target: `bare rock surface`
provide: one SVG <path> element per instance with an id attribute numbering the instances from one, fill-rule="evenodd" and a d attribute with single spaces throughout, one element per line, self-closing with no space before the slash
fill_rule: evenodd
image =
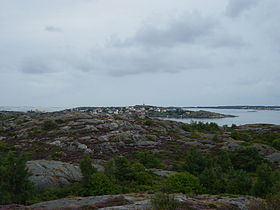
<path id="1" fill-rule="evenodd" d="M 101 196 L 79 197 L 67 198 L 58 200 L 50 201 L 39 203 L 29 206 L 30 209 L 36 209 L 40 208 L 49 209 L 79 209 L 88 208 L 106 210 L 121 210 L 150 209 L 152 208 L 150 199 L 154 195 L 148 194 L 131 194 L 127 195 L 109 195 Z M 247 210 L 251 202 L 255 202 L 256 198 L 248 196 L 231 197 L 227 196 L 207 195 L 194 196 L 192 197 L 180 194 L 174 194 L 174 198 L 182 203 L 183 207 L 180 209 L 198 209 L 202 210 L 225 209 L 232 209 Z"/>
<path id="2" fill-rule="evenodd" d="M 82 175 L 79 167 L 69 163 L 65 163 L 60 161 L 34 160 L 36 161 L 29 161 L 27 162 L 27 166 L 28 170 L 32 173 L 32 176 L 30 176 L 30 180 L 34 183 L 38 189 L 51 188 L 58 188 L 72 183 L 81 181 L 82 177 Z"/>
<path id="3" fill-rule="evenodd" d="M 280 153 L 278 152 L 279 153 L 274 153 L 267 156 L 265 157 L 273 163 L 277 163 L 276 164 L 280 165 Z"/>
<path id="4" fill-rule="evenodd" d="M 170 171 L 158 169 L 153 168 L 148 170 L 155 174 L 159 176 L 168 177 L 173 174 L 177 173 L 179 172 L 174 171 Z"/>

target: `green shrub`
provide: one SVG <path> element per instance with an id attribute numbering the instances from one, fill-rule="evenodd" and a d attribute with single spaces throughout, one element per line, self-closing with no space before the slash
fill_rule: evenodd
<path id="1" fill-rule="evenodd" d="M 193 121 L 189 124 L 184 124 L 182 127 L 182 129 L 188 132 L 194 131 L 209 132 L 215 133 L 221 131 L 220 127 L 217 124 L 212 122 L 210 123 L 207 122 L 207 123 Z"/>
<path id="2" fill-rule="evenodd" d="M 101 195 L 105 195 L 112 194 L 116 191 L 115 190 L 113 183 L 110 180 L 104 173 L 98 172 L 96 173 L 91 175 L 89 182 L 88 189 L 89 196 L 90 195 L 96 195 L 94 196 Z"/>
<path id="3" fill-rule="evenodd" d="M 154 189 L 159 189 L 157 181 L 156 176 L 150 172 L 146 171 L 145 167 L 140 163 L 132 163 L 124 157 L 117 157 L 117 158 L 110 160 L 105 166 L 105 173 L 110 179 L 114 184 L 118 186 L 118 191 L 123 193 L 136 192 L 141 193 L 149 191 L 150 192 L 154 192 Z"/>
<path id="4" fill-rule="evenodd" d="M 222 138 L 221 138 L 217 135 L 215 134 L 212 139 L 214 142 L 223 142 Z"/>
<path id="5" fill-rule="evenodd" d="M 275 139 L 274 141 L 273 139 L 272 146 L 278 150 L 280 150 L 280 139 Z"/>
<path id="6" fill-rule="evenodd" d="M 155 175 L 151 173 L 146 171 L 145 166 L 140 163 L 134 163 L 132 166 L 132 167 L 135 172 L 135 182 L 139 185 L 150 185 L 152 184 L 155 177 Z"/>
<path id="7" fill-rule="evenodd" d="M 62 124 L 66 122 L 64 119 L 57 119 L 56 118 L 55 123 L 60 124 Z"/>
<path id="8" fill-rule="evenodd" d="M 252 186 L 252 180 L 251 178 L 245 171 L 241 170 L 232 170 L 228 172 L 226 184 L 226 191 L 227 193 L 236 194 L 241 194 L 243 195 L 250 194 L 250 193 Z"/>
<path id="9" fill-rule="evenodd" d="M 80 167 L 82 174 L 82 186 L 83 184 L 84 188 L 88 188 L 90 184 L 90 180 L 92 175 L 97 172 L 97 170 L 93 165 L 92 167 L 92 162 L 89 155 L 84 155 L 80 162 Z"/>
<path id="10" fill-rule="evenodd" d="M 31 137 L 37 137 L 42 135 L 47 131 L 40 130 L 42 129 L 36 126 L 32 127 L 28 132 L 28 136 Z"/>
<path id="11" fill-rule="evenodd" d="M 7 152 L 13 149 L 15 147 L 13 146 L 8 144 L 4 141 L 0 141 L 0 152 Z"/>
<path id="12" fill-rule="evenodd" d="M 257 167 L 256 173 L 257 175 L 257 179 L 253 187 L 253 193 L 257 196 L 264 196 L 272 192 L 273 186 L 273 173 L 272 169 L 268 164 L 264 163 Z"/>
<path id="13" fill-rule="evenodd" d="M 220 167 L 217 167 L 213 168 L 208 168 L 203 171 L 200 175 L 199 178 L 200 182 L 203 186 L 205 189 L 206 193 L 213 194 L 215 194 L 224 193 L 226 188 L 226 180 L 225 175 Z"/>
<path id="14" fill-rule="evenodd" d="M 167 180 L 166 187 L 169 192 L 176 193 L 193 194 L 200 193 L 202 190 L 202 186 L 201 186 L 198 178 L 191 174 L 186 172 L 181 172 L 183 173 L 178 173 L 170 175 Z"/>
<path id="15" fill-rule="evenodd" d="M 136 173 L 133 167 L 132 168 L 132 163 L 127 159 L 124 157 L 118 157 L 114 159 L 113 159 L 106 164 L 105 169 L 105 174 L 112 179 L 115 179 L 119 181 L 132 181 L 136 179 Z"/>
<path id="16" fill-rule="evenodd" d="M 5 204 L 14 203 L 21 204 L 25 204 L 26 200 L 32 199 L 34 190 L 33 184 L 28 180 L 29 175 L 30 175 L 26 168 L 26 163 L 27 159 L 26 155 L 21 155 L 18 157 L 11 152 L 7 153 L 1 154 L 0 159 L 0 205 Z"/>
<path id="17" fill-rule="evenodd" d="M 245 133 L 239 132 L 236 130 L 235 130 L 231 132 L 231 136 L 233 139 L 246 141 L 250 141 L 252 140 L 252 136 L 248 133 Z"/>
<path id="18" fill-rule="evenodd" d="M 231 154 L 227 151 L 221 151 L 218 155 L 214 156 L 208 156 L 209 160 L 207 161 L 212 162 L 213 167 L 219 167 L 221 168 L 223 172 L 225 172 L 229 170 L 233 169 L 233 167 L 231 159 Z"/>
<path id="19" fill-rule="evenodd" d="M 199 175 L 208 165 L 209 161 L 208 157 L 203 153 L 202 153 L 200 149 L 193 147 L 187 152 L 185 164 L 184 166 L 185 170 L 195 175 Z"/>
<path id="20" fill-rule="evenodd" d="M 191 126 L 189 124 L 183 123 L 185 124 L 182 124 L 181 128 L 185 131 L 187 132 L 191 132 L 192 130 Z"/>
<path id="21" fill-rule="evenodd" d="M 57 128 L 57 124 L 52 120 L 47 120 L 43 122 L 42 129 L 46 131 L 48 131 L 53 130 Z"/>
<path id="22" fill-rule="evenodd" d="M 258 151 L 254 148 L 240 148 L 240 149 L 236 151 L 231 154 L 231 161 L 235 169 L 239 170 L 243 170 L 252 172 L 256 170 L 257 166 L 264 162 L 264 160 L 263 156 L 259 155 Z"/>
<path id="23" fill-rule="evenodd" d="M 169 195 L 161 193 L 157 193 L 159 194 L 155 194 L 151 199 L 151 203 L 154 210 L 173 210 L 180 209 L 181 205 L 180 202 L 175 199 L 174 196 Z"/>
<path id="24" fill-rule="evenodd" d="M 79 196 L 84 194 L 84 190 L 81 184 L 80 183 L 76 183 L 71 185 L 59 188 L 52 188 L 44 190 L 43 192 L 37 195 L 37 200 L 46 201 L 60 199 L 69 196 Z"/>
<path id="25" fill-rule="evenodd" d="M 137 152 L 136 155 L 137 160 L 147 168 L 156 168 L 160 167 L 161 164 L 159 159 L 157 159 L 154 155 L 149 152 L 143 151 L 145 152 Z"/>
<path id="26" fill-rule="evenodd" d="M 146 119 L 144 123 L 146 126 L 150 126 L 154 125 L 154 122 L 150 119 Z"/>

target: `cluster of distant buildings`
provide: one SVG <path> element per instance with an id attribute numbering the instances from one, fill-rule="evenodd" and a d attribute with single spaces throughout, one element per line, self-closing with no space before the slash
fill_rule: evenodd
<path id="1" fill-rule="evenodd" d="M 122 107 L 80 107 L 72 109 L 71 111 L 88 112 L 86 113 L 96 114 L 100 113 L 115 114 L 125 114 L 123 113 L 130 114 L 137 113 L 142 114 L 146 114 L 149 112 L 161 112 L 163 113 L 169 111 L 175 111 L 176 109 L 177 108 L 170 107 L 164 108 L 166 107 L 160 107 L 147 105 L 143 104 L 143 105 L 128 106 Z"/>

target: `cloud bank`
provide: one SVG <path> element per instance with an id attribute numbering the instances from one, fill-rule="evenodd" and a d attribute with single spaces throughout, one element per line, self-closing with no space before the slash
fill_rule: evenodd
<path id="1" fill-rule="evenodd" d="M 279 97 L 280 85 L 279 56 L 280 50 L 278 25 L 280 4 L 272 0 L 263 1 L 243 0 L 214 0 L 209 3 L 202 0 L 184 2 L 177 0 L 164 2 L 157 0 L 133 2 L 127 0 L 87 1 L 60 1 L 45 1 L 41 4 L 31 0 L 26 5 L 18 0 L 12 2 L 4 1 L 0 3 L 0 22 L 1 26 L 0 51 L 2 58 L 0 62 L 0 93 L 3 98 L 3 105 L 70 105 L 112 105 L 146 103 L 164 105 L 258 104 L 280 104 Z M 24 93 L 25 97 L 16 97 Z"/>

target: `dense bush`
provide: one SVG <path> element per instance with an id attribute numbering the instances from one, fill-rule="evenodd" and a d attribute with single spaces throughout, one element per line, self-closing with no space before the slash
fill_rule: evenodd
<path id="1" fill-rule="evenodd" d="M 252 136 L 250 134 L 239 132 L 235 130 L 231 132 L 231 136 L 233 139 L 246 141 L 250 141 L 252 140 Z"/>
<path id="2" fill-rule="evenodd" d="M 154 125 L 154 121 L 153 123 L 152 119 L 149 119 L 149 118 L 145 120 L 144 124 L 147 126 L 153 126 Z"/>
<path id="3" fill-rule="evenodd" d="M 83 186 L 79 183 L 75 183 L 75 184 L 70 185 L 59 188 L 52 188 L 44 190 L 42 193 L 38 194 L 37 193 L 36 199 L 39 203 L 39 201 L 44 201 L 60 199 L 69 196 L 79 196 L 84 195 L 84 190 Z"/>
<path id="4" fill-rule="evenodd" d="M 29 175 L 30 175 L 26 168 L 26 163 L 27 159 L 26 155 L 16 156 L 14 153 L 10 152 L 8 153 L 2 153 L 0 157 L 0 204 L 5 204 L 14 203 L 25 204 L 26 201 L 32 198 L 34 192 L 34 188 L 32 183 L 28 179 Z"/>
<path id="5" fill-rule="evenodd" d="M 169 192 L 174 193 L 175 193 L 194 194 L 199 193 L 202 191 L 202 186 L 201 186 L 198 178 L 191 174 L 187 172 L 181 172 L 183 173 L 178 173 L 170 175 L 167 180 L 166 187 Z"/>
<path id="6" fill-rule="evenodd" d="M 209 162 L 209 158 L 203 153 L 202 153 L 200 149 L 193 147 L 194 148 L 190 148 L 188 152 L 187 152 L 185 164 L 184 166 L 185 170 L 195 175 L 198 175 L 208 166 Z"/>
<path id="7" fill-rule="evenodd" d="M 48 131 L 56 129 L 58 127 L 56 123 L 52 120 L 47 120 L 43 122 L 42 129 Z"/>
<path id="8" fill-rule="evenodd" d="M 220 127 L 215 123 L 212 122 L 210 123 L 207 122 L 207 123 L 193 121 L 189 124 L 184 124 L 182 125 L 182 129 L 188 132 L 197 131 L 206 132 L 210 132 L 215 133 L 221 131 Z"/>
<path id="9" fill-rule="evenodd" d="M 113 159 L 106 165 L 105 170 L 105 174 L 112 179 L 115 179 L 121 181 L 132 181 L 136 179 L 136 173 L 133 167 L 132 168 L 132 164 L 127 158 L 123 157 L 118 157 L 114 159 Z"/>
<path id="10" fill-rule="evenodd" d="M 263 196 L 268 194 L 272 192 L 273 186 L 273 181 L 274 183 L 273 177 L 273 173 L 272 169 L 268 164 L 264 163 L 257 167 L 256 176 L 257 174 L 257 179 L 254 185 L 253 189 L 253 193 L 257 196 Z"/>
<path id="11" fill-rule="evenodd" d="M 153 189 L 159 189 L 159 183 L 157 183 L 156 175 L 155 175 L 150 172 L 146 171 L 146 168 L 140 163 L 134 163 L 130 161 L 124 157 L 117 157 L 117 158 L 110 160 L 105 166 L 105 173 L 110 179 L 118 188 L 119 192 L 125 193 L 132 192 L 145 192 L 149 191 Z"/>
<path id="12" fill-rule="evenodd" d="M 151 174 L 152 173 L 147 172 L 144 166 L 140 163 L 133 163 L 126 158 L 124 157 L 117 157 L 117 158 L 110 160 L 105 167 L 105 174 L 113 180 L 117 182 L 133 182 L 144 185 L 146 184 L 150 184 L 153 178 Z"/>
<path id="13" fill-rule="evenodd" d="M 103 195 L 114 194 L 115 190 L 115 188 L 113 184 L 110 180 L 104 173 L 98 172 L 96 173 L 91 175 L 88 186 L 88 191 L 89 195 L 95 195 L 95 196 L 99 195 Z"/>
<path id="14" fill-rule="evenodd" d="M 241 170 L 232 170 L 227 173 L 226 188 L 226 193 L 235 194 L 250 194 L 250 193 L 252 186 L 252 180 L 250 176 L 245 171 Z"/>
<path id="15" fill-rule="evenodd" d="M 82 174 L 82 184 L 84 188 L 86 193 L 89 192 L 91 184 L 91 176 L 98 171 L 97 170 L 93 165 L 92 167 L 92 161 L 89 156 L 90 155 L 84 155 L 80 162 L 80 167 Z"/>
<path id="16" fill-rule="evenodd" d="M 260 155 L 259 155 L 258 151 L 254 148 L 240 148 L 240 149 L 234 152 L 232 152 L 231 157 L 231 161 L 234 167 L 234 168 L 239 170 L 241 169 L 243 170 L 252 172 L 256 170 L 257 166 L 264 162 L 264 158 Z"/>
<path id="17" fill-rule="evenodd" d="M 213 168 L 206 168 L 199 176 L 200 183 L 202 184 L 205 189 L 205 192 L 211 194 L 217 194 L 226 192 L 226 180 L 225 175 L 220 167 L 215 167 Z"/>
<path id="18" fill-rule="evenodd" d="M 274 141 L 273 139 L 272 146 L 278 150 L 280 150 L 280 139 L 275 139 Z"/>
<path id="19" fill-rule="evenodd" d="M 137 152 L 136 155 L 137 160 L 147 168 L 156 168 L 160 167 L 161 164 L 159 159 L 156 158 L 153 154 L 149 152 L 144 151 L 142 152 Z"/>

